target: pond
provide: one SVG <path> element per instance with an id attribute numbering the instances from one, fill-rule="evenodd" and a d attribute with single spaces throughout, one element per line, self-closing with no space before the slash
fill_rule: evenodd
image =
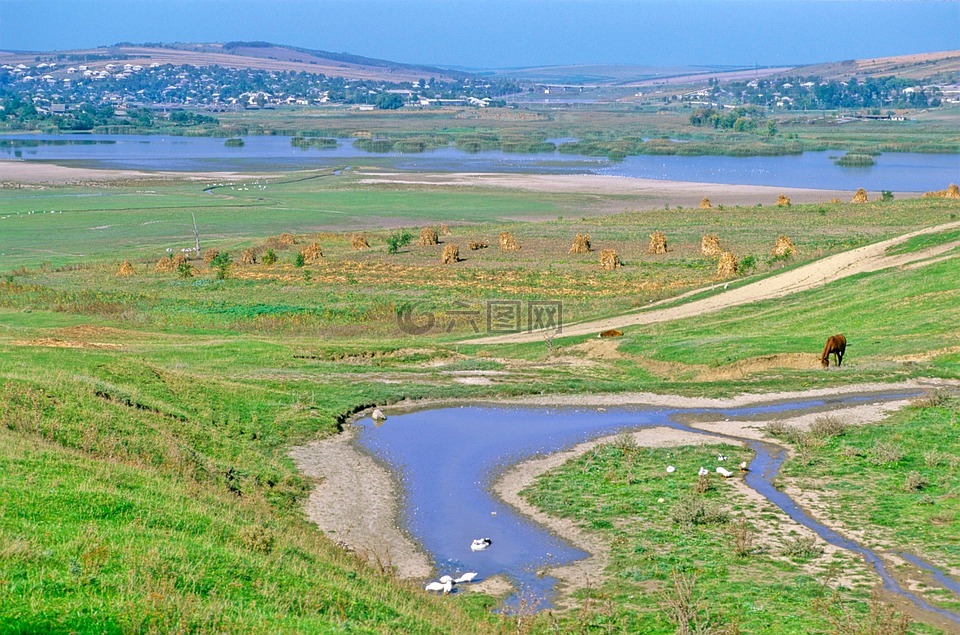
<path id="1" fill-rule="evenodd" d="M 762 157 L 692 156 L 631 156 L 621 161 L 556 152 L 529 154 L 490 150 L 470 153 L 451 146 L 414 153 L 374 153 L 356 147 L 350 139 L 339 139 L 335 148 L 302 148 L 292 145 L 290 136 L 247 136 L 240 147 L 227 147 L 225 138 L 134 135 L 0 135 L 0 159 L 50 162 L 81 167 L 159 171 L 223 171 L 254 172 L 325 168 L 360 164 L 393 169 L 426 172 L 528 173 L 545 174 L 596 174 L 664 180 L 855 191 L 860 186 L 874 193 L 880 190 L 919 192 L 944 189 L 950 183 L 960 181 L 960 154 L 887 153 L 876 157 L 876 164 L 868 167 L 838 167 L 831 160 L 841 152 L 807 152 L 801 155 Z"/>
<path id="2" fill-rule="evenodd" d="M 556 579 L 539 573 L 546 567 L 564 565 L 589 555 L 516 511 L 492 494 L 493 482 L 508 468 L 532 457 L 555 453 L 583 442 L 629 430 L 663 426 L 700 434 L 708 434 L 676 422 L 678 415 L 708 415 L 719 418 L 746 417 L 778 412 L 792 415 L 829 408 L 907 398 L 916 393 L 892 392 L 872 395 L 852 395 L 744 408 L 718 409 L 696 409 L 612 408 L 608 410 L 567 408 L 466 406 L 422 411 L 392 416 L 381 425 L 368 418 L 358 421 L 357 444 L 390 467 L 402 485 L 402 522 L 408 531 L 433 558 L 439 575 L 475 570 L 481 579 L 503 574 L 510 579 L 527 600 L 542 608 L 551 605 Z M 797 521 L 819 534 L 826 541 L 863 556 L 877 571 L 885 587 L 924 608 L 960 623 L 960 615 L 932 606 L 900 586 L 876 554 L 815 521 L 772 484 L 786 455 L 781 449 L 764 443 L 727 437 L 731 443 L 746 442 L 755 453 L 746 483 Z M 471 548 L 472 540 L 490 537 L 490 548 L 475 553 Z M 950 579 L 931 565 L 916 559 L 935 574 Z"/>

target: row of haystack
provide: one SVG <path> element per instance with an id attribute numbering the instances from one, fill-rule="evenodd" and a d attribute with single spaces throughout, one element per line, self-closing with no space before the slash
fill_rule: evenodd
<path id="1" fill-rule="evenodd" d="M 956 199 L 960 199 L 960 189 L 957 184 L 950 184 L 946 190 L 933 191 L 924 193 L 920 198 L 937 198 Z"/>

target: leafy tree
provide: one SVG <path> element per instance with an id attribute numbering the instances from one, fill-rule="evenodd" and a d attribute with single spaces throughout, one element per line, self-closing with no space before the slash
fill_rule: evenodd
<path id="1" fill-rule="evenodd" d="M 382 93 L 377 96 L 375 103 L 376 106 L 381 109 L 392 110 L 401 108 L 403 105 L 403 99 L 399 94 L 391 93 Z"/>

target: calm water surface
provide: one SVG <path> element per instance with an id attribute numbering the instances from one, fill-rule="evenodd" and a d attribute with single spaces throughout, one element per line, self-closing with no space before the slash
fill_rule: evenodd
<path id="1" fill-rule="evenodd" d="M 237 148 L 226 147 L 223 138 L 132 135 L 0 135 L 0 158 L 56 162 L 60 164 L 102 168 L 173 171 L 259 171 L 325 168 L 348 164 L 361 164 L 410 171 L 563 174 L 597 174 L 665 180 L 847 190 L 863 187 L 873 192 L 881 190 L 920 192 L 945 188 L 950 183 L 960 181 L 960 155 L 889 153 L 878 156 L 874 167 L 846 168 L 835 166 L 831 159 L 839 152 L 808 152 L 801 155 L 770 157 L 725 157 L 635 156 L 619 161 L 561 153 L 519 154 L 491 151 L 468 153 L 451 146 L 418 153 L 371 153 L 355 147 L 350 140 L 340 140 L 336 149 L 303 149 L 292 146 L 288 136 L 244 136 L 245 146 Z"/>

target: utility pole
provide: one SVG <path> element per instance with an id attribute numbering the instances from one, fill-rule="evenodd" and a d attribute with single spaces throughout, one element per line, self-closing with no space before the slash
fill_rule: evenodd
<path id="1" fill-rule="evenodd" d="M 198 259 L 200 258 L 200 236 L 194 212 L 191 210 L 191 215 L 193 219 L 193 226 L 195 241 L 195 252 Z"/>

